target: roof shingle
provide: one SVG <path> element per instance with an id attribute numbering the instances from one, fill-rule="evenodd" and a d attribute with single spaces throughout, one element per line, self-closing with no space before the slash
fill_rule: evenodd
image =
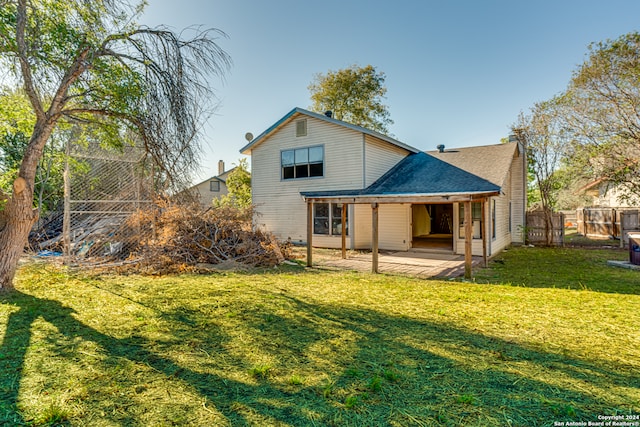
<path id="1" fill-rule="evenodd" d="M 428 153 L 420 152 L 406 157 L 366 189 L 358 190 L 301 192 L 304 197 L 365 197 L 388 196 L 433 195 L 466 194 L 499 192 L 501 187 L 485 179 L 439 159 Z"/>

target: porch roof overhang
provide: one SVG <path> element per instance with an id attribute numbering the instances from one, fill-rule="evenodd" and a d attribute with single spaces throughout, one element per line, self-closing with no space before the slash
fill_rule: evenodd
<path id="1" fill-rule="evenodd" d="M 375 203 L 386 204 L 409 203 L 417 204 L 438 203 L 449 203 L 479 200 L 494 196 L 500 195 L 500 191 L 494 191 L 447 193 L 434 193 L 384 194 L 358 194 L 355 192 L 344 192 L 337 191 L 333 192 L 300 192 L 305 202 L 320 203 L 363 204 Z"/>

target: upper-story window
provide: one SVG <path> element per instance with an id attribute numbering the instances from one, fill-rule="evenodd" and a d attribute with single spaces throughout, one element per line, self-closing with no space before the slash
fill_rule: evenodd
<path id="1" fill-rule="evenodd" d="M 294 179 L 316 177 L 324 177 L 324 150 L 323 146 L 315 146 L 281 151 L 281 163 L 282 179 Z"/>
<path id="2" fill-rule="evenodd" d="M 220 190 L 220 182 L 215 180 L 212 180 L 209 182 L 210 186 L 210 191 L 213 192 L 219 192 Z"/>

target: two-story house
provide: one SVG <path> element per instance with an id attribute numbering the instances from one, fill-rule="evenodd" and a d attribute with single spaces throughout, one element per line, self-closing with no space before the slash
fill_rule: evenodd
<path id="1" fill-rule="evenodd" d="M 226 184 L 226 180 L 230 172 L 236 168 L 225 170 L 225 163 L 221 159 L 218 163 L 218 175 L 209 178 L 188 188 L 185 192 L 192 198 L 196 200 L 204 207 L 208 207 L 212 206 L 213 201 L 229 193 Z"/>
<path id="2" fill-rule="evenodd" d="M 380 249 L 395 250 L 436 247 L 464 255 L 467 235 L 473 255 L 493 255 L 508 245 L 521 242 L 526 210 L 526 161 L 523 151 L 517 142 L 484 146 L 450 149 L 440 146 L 434 152 L 424 152 L 380 133 L 296 107 L 241 149 L 242 154 L 251 155 L 253 203 L 256 207 L 255 224 L 275 234 L 279 239 L 302 243 L 312 242 L 315 247 L 341 248 L 343 241 L 348 249 L 369 249 L 376 244 Z M 469 209 L 469 231 L 464 228 L 465 206 Z"/>

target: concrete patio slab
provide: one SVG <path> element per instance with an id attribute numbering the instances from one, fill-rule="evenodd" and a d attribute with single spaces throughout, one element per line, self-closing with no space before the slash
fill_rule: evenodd
<path id="1" fill-rule="evenodd" d="M 380 273 L 404 275 L 421 278 L 452 278 L 464 275 L 464 256 L 449 253 L 433 252 L 392 252 L 380 251 L 378 260 Z M 324 250 L 320 253 L 314 249 L 313 260 L 314 267 L 370 272 L 372 267 L 372 256 L 370 252 L 350 252 L 347 259 L 342 259 L 340 251 L 332 251 Z M 482 257 L 473 257 L 473 267 L 481 263 Z"/>

